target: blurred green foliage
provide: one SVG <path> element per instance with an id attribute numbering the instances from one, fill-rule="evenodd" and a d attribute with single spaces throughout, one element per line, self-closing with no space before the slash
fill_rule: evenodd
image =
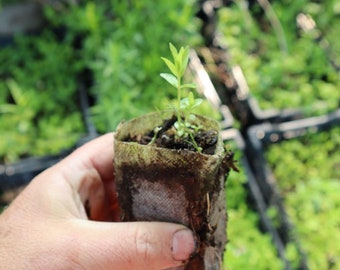
<path id="1" fill-rule="evenodd" d="M 22 157 L 36 155 L 55 154 L 64 149 L 69 149 L 86 133 L 79 106 L 77 87 L 80 80 L 86 84 L 93 99 L 92 118 L 99 132 L 103 133 L 114 130 L 120 121 L 157 109 L 170 101 L 175 94 L 162 80 L 158 74 L 166 69 L 160 57 L 168 54 L 167 46 L 170 41 L 176 44 L 186 44 L 193 46 L 201 42 L 199 31 L 199 19 L 194 16 L 198 8 L 193 0 L 163 2 L 156 4 L 152 1 L 119 1 L 115 0 L 99 2 L 88 0 L 84 1 L 61 1 L 44 7 L 46 25 L 39 35 L 20 35 L 15 37 L 15 45 L 0 49 L 0 127 L 2 139 L 0 145 L 0 160 L 7 163 L 15 161 Z"/>
<path id="2" fill-rule="evenodd" d="M 78 97 L 77 92 L 76 75 L 79 70 L 79 65 L 74 59 L 72 47 L 68 42 L 59 42 L 55 34 L 48 30 L 43 32 L 38 36 L 16 36 L 15 45 L 6 47 L 0 49 L 0 134 L 1 138 L 0 145 L 0 161 L 6 163 L 16 161 L 19 157 L 48 154 L 56 154 L 62 149 L 69 149 L 84 132 L 81 115 L 77 101 Z"/>
<path id="3" fill-rule="evenodd" d="M 340 240 L 339 225 L 340 227 L 340 197 L 338 196 L 340 191 L 340 127 L 334 127 L 329 131 L 325 131 L 318 133 L 310 133 L 300 138 L 294 139 L 271 145 L 266 152 L 266 156 L 277 180 L 277 183 L 284 199 L 285 206 L 293 224 L 297 235 L 304 251 L 306 251 L 309 266 L 311 270 L 324 269 L 339 269 L 340 265 L 340 250 L 338 244 Z"/>
<path id="4" fill-rule="evenodd" d="M 331 64 L 326 50 L 314 40 L 315 36 L 313 32 L 303 32 L 298 29 L 296 22 L 297 15 L 314 3 L 310 1 L 295 1 L 289 0 L 273 2 L 271 7 L 273 11 L 270 17 L 257 6 L 249 10 L 245 0 L 238 0 L 230 7 L 221 8 L 218 12 L 219 18 L 218 28 L 222 35 L 222 41 L 229 47 L 231 65 L 240 65 L 244 73 L 252 95 L 256 97 L 262 109 L 276 108 L 280 109 L 289 108 L 300 108 L 308 115 L 322 114 L 333 110 L 339 106 L 340 94 L 338 90 L 340 86 L 339 74 Z M 329 20 L 329 13 L 318 13 L 318 19 L 325 15 Z M 333 34 L 334 39 L 338 36 Z M 326 3 L 323 1 L 320 6 Z"/>
<path id="5" fill-rule="evenodd" d="M 263 232 L 259 228 L 259 216 L 254 209 L 251 208 L 247 202 L 247 191 L 244 184 L 247 180 L 247 177 L 245 173 L 245 169 L 239 164 L 240 169 L 239 173 L 233 171 L 229 174 L 226 185 L 226 192 L 228 215 L 228 224 L 227 228 L 228 240 L 227 249 L 224 256 L 224 265 L 226 269 L 231 270 L 247 269 L 268 270 L 275 270 L 284 269 L 283 263 L 279 258 L 276 252 L 276 249 L 272 242 L 271 235 Z M 231 140 L 227 144 L 236 151 L 236 160 L 238 160 L 240 152 L 238 152 L 236 147 Z"/>
<path id="6" fill-rule="evenodd" d="M 119 122 L 159 108 L 164 101 L 174 98 L 176 94 L 158 75 L 166 69 L 166 67 L 160 57 L 169 55 L 168 43 L 172 41 L 176 46 L 187 45 L 193 47 L 201 42 L 199 31 L 200 21 L 195 15 L 199 7 L 194 0 L 182 1 L 178 0 L 159 3 L 155 5 L 154 1 L 121 1 L 114 0 L 103 3 L 87 1 L 81 5 L 71 5 L 57 11 L 50 9 L 47 13 L 57 26 L 66 24 L 68 30 L 67 34 L 71 36 L 78 32 L 82 33 L 82 57 L 85 64 L 93 73 L 93 84 L 90 90 L 95 99 L 95 104 L 92 109 L 93 116 L 96 126 L 101 133 L 114 130 Z"/>

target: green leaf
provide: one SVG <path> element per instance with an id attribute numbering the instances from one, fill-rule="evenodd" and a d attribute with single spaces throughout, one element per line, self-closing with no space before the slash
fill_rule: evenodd
<path id="1" fill-rule="evenodd" d="M 174 87 L 177 88 L 178 86 L 178 81 L 176 77 L 172 74 L 168 73 L 162 73 L 159 75 L 163 78 Z"/>
<path id="2" fill-rule="evenodd" d="M 192 114 L 191 113 L 188 117 L 188 120 L 192 122 L 194 122 L 196 120 L 196 116 Z"/>
<path id="3" fill-rule="evenodd" d="M 16 111 L 17 107 L 17 105 L 11 104 L 3 104 L 1 105 L 0 106 L 0 114 L 10 113 L 14 113 Z"/>
<path id="4" fill-rule="evenodd" d="M 176 48 L 170 41 L 169 46 L 170 50 L 174 60 L 175 59 L 176 59 L 178 55 L 178 53 Z"/>
<path id="5" fill-rule="evenodd" d="M 177 59 L 182 63 L 183 62 L 183 58 L 185 54 L 185 48 L 183 47 L 181 47 L 178 54 Z"/>
<path id="6" fill-rule="evenodd" d="M 186 98 L 184 98 L 180 100 L 180 108 L 182 109 L 186 109 L 189 105 L 189 100 L 186 96 Z"/>
<path id="7" fill-rule="evenodd" d="M 185 98 L 183 98 L 180 102 L 180 108 L 183 109 L 187 109 L 192 110 L 194 108 L 199 106 L 203 101 L 204 100 L 200 98 L 194 99 L 193 95 L 191 96 L 192 93 L 189 93 L 189 96 Z"/>
<path id="8" fill-rule="evenodd" d="M 185 47 L 184 49 L 182 46 L 181 51 L 180 59 L 181 63 L 181 68 L 180 72 L 181 76 L 183 76 L 185 72 L 189 59 L 189 47 Z"/>
<path id="9" fill-rule="evenodd" d="M 191 91 L 188 95 L 188 99 L 189 103 L 188 106 L 189 104 L 190 109 L 192 109 L 200 105 L 200 104 L 204 101 L 200 98 L 195 99 L 193 94 Z"/>
<path id="10" fill-rule="evenodd" d="M 24 95 L 24 93 L 18 84 L 13 80 L 8 80 L 7 83 L 9 89 L 13 99 L 14 99 L 15 103 L 20 106 L 24 106 L 26 105 L 28 101 L 26 99 Z"/>
<path id="11" fill-rule="evenodd" d="M 193 104 L 193 108 L 198 107 L 201 103 L 202 105 L 203 99 L 199 98 L 197 99 L 195 99 L 195 103 Z"/>
<path id="12" fill-rule="evenodd" d="M 165 63 L 170 70 L 174 75 L 178 77 L 178 70 L 176 65 L 168 59 L 163 57 L 160 58 L 165 62 Z"/>
<path id="13" fill-rule="evenodd" d="M 185 84 L 181 85 L 182 90 L 184 88 L 193 88 L 193 89 L 197 87 L 197 85 L 193 83 L 187 83 L 189 84 Z"/>
<path id="14" fill-rule="evenodd" d="M 194 96 L 192 92 L 189 92 L 188 96 L 189 104 L 194 104 L 195 102 Z"/>

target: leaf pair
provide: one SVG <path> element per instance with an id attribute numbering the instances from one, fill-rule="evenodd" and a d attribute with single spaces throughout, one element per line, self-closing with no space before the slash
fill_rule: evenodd
<path id="1" fill-rule="evenodd" d="M 188 97 L 182 99 L 180 103 L 180 108 L 184 110 L 188 110 L 190 111 L 201 104 L 203 101 L 204 100 L 200 99 L 201 98 L 195 99 L 193 94 L 191 91 L 188 96 Z"/>
<path id="2" fill-rule="evenodd" d="M 179 51 L 176 48 L 172 43 L 169 43 L 169 47 L 173 58 L 173 61 L 170 60 L 164 57 L 160 57 L 165 63 L 169 69 L 172 73 L 173 74 L 167 73 L 161 73 L 160 75 L 169 83 L 174 87 L 178 89 L 179 88 L 183 89 L 184 88 L 196 88 L 195 84 L 181 84 L 181 80 L 184 75 L 189 59 L 189 47 L 181 47 Z"/>

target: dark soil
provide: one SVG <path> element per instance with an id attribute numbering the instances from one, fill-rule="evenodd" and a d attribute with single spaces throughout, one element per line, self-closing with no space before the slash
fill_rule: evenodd
<path id="1" fill-rule="evenodd" d="M 127 138 L 123 141 L 136 142 L 145 145 L 152 144 L 158 147 L 166 148 L 171 149 L 186 149 L 192 151 L 197 151 L 195 146 L 190 137 L 181 137 L 175 136 L 176 130 L 174 127 L 174 124 L 177 120 L 178 117 L 174 116 L 170 119 L 164 120 L 163 123 L 158 132 L 156 132 L 153 130 L 147 133 Z M 216 130 L 199 130 L 192 133 L 197 146 L 201 148 L 203 154 L 214 154 L 218 138 L 218 134 Z"/>

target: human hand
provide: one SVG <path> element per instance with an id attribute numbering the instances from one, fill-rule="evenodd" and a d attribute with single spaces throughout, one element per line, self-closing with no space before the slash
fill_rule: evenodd
<path id="1" fill-rule="evenodd" d="M 182 225 L 176 224 L 156 222 L 119 222 L 119 216 L 114 186 L 113 167 L 112 163 L 113 155 L 113 134 L 111 133 L 94 140 L 81 147 L 57 164 L 46 170 L 36 177 L 0 216 L 0 269 L 12 270 L 31 269 L 37 270 L 42 269 L 88 269 L 102 270 L 115 269 L 120 270 L 149 269 L 164 269 L 178 266 L 187 261 L 195 249 L 195 242 L 192 232 Z"/>

